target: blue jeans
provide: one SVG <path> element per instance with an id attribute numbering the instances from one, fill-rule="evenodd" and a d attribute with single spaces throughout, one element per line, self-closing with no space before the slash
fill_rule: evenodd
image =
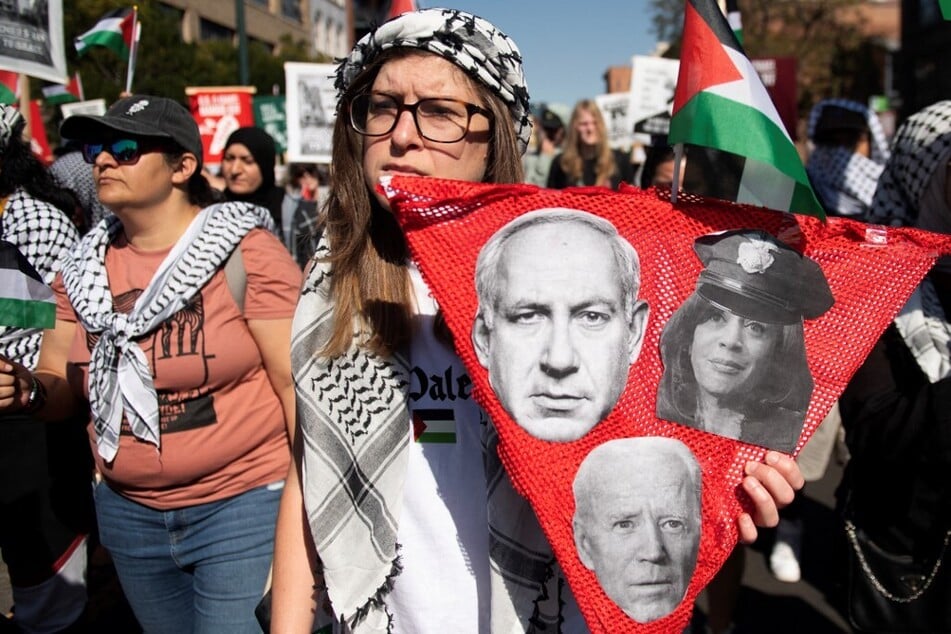
<path id="1" fill-rule="evenodd" d="M 123 591 L 145 633 L 152 634 L 219 634 L 261 633 L 253 611 L 262 596 L 272 558 L 276 518 L 282 483 L 257 488 L 224 500 L 168 511 L 155 510 L 122 497 L 102 481 L 94 490 L 101 542 L 111 554 Z"/>

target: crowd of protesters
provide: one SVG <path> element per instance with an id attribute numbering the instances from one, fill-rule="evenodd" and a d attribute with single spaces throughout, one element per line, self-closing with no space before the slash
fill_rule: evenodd
<path id="1" fill-rule="evenodd" d="M 490 23 L 460 11 L 425 10 L 405 14 L 361 40 L 337 70 L 338 107 L 330 165 L 290 164 L 279 184 L 275 141 L 259 127 L 240 128 L 227 139 L 219 173 L 209 180 L 197 125 L 188 111 L 173 99 L 131 94 L 100 115 L 72 116 L 62 124 L 63 152 L 48 169 L 32 156 L 17 109 L 0 105 L 0 238 L 14 244 L 56 292 L 56 327 L 46 330 L 0 327 L 0 543 L 13 590 L 14 610 L 0 625 L 24 632 L 94 632 L 86 594 L 87 553 L 98 547 L 111 562 L 139 628 L 147 632 L 258 632 L 269 617 L 273 631 L 309 632 L 324 615 L 351 631 L 488 631 L 522 631 L 545 622 L 531 610 L 541 598 L 498 594 L 496 577 L 519 574 L 496 563 L 490 542 L 502 529 L 487 519 L 485 473 L 495 462 L 492 427 L 474 402 L 461 405 L 456 417 L 476 430 L 425 453 L 392 441 L 386 454 L 336 455 L 333 463 L 317 448 L 332 442 L 335 401 L 394 378 L 376 374 L 406 351 L 414 365 L 467 371 L 446 336 L 402 234 L 375 183 L 396 164 L 415 174 L 500 184 L 523 182 L 556 189 L 575 186 L 670 188 L 676 169 L 665 136 L 654 137 L 646 154 L 609 146 L 604 119 L 593 99 L 580 100 L 570 112 L 553 105 L 532 108 L 516 44 Z M 949 522 L 951 447 L 941 426 L 950 410 L 951 265 L 942 260 L 916 291 L 917 308 L 896 318 L 826 421 L 816 470 L 785 456 L 752 467 L 758 526 L 780 526 L 769 564 L 781 581 L 799 581 L 803 525 L 795 504 L 780 512 L 806 480 L 821 477 L 835 444 L 846 446 L 852 457 L 842 489 L 843 504 L 880 541 L 896 548 L 939 540 Z M 856 101 L 829 98 L 815 105 L 809 121 L 807 171 L 827 214 L 951 234 L 951 101 L 939 102 L 912 116 L 888 140 L 875 113 Z M 395 439 L 407 435 L 415 403 L 371 399 L 368 425 Z M 724 600 L 710 607 L 709 632 L 730 630 L 740 551 L 717 579 Z M 373 513 L 362 499 L 343 499 L 332 473 L 363 473 L 379 491 Z M 550 621 L 569 633 L 587 631 L 570 591 L 566 588 Z M 485 501 L 459 519 L 447 511 L 447 494 Z M 433 124 L 436 101 L 441 116 L 462 106 L 458 131 Z M 493 511 L 523 514 L 525 501 L 513 494 Z M 401 518 L 388 543 L 374 541 L 389 516 Z M 743 542 L 753 542 L 758 532 L 748 516 L 738 527 Z M 338 378 L 333 390 L 315 389 L 330 367 Z M 328 615 L 314 588 L 326 589 L 333 600 Z M 408 463 L 412 478 L 392 467 Z M 516 544 L 523 533 L 502 536 Z"/>

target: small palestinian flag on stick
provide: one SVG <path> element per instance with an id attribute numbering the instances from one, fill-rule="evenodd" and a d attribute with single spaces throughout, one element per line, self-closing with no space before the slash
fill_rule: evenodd
<path id="1" fill-rule="evenodd" d="M 78 72 L 70 79 L 69 84 L 55 84 L 48 86 L 42 87 L 42 93 L 47 104 L 54 105 L 79 101 L 84 100 L 83 90 L 80 76 Z"/>
<path id="2" fill-rule="evenodd" d="M 135 9 L 117 9 L 106 14 L 88 31 L 75 38 L 74 43 L 79 57 L 83 56 L 91 47 L 98 46 L 110 49 L 124 60 L 128 61 L 132 50 L 135 30 L 136 14 Z"/>
<path id="3" fill-rule="evenodd" d="M 742 19 L 738 4 L 738 0 L 726 0 L 726 5 L 727 19 L 730 26 L 737 41 L 741 46 L 744 42 L 743 35 Z"/>
<path id="4" fill-rule="evenodd" d="M 0 103 L 8 105 L 16 105 L 19 101 L 20 92 L 19 87 L 19 73 L 8 71 L 0 71 Z"/>
<path id="5" fill-rule="evenodd" d="M 47 329 L 54 327 L 56 306 L 52 289 L 43 282 L 40 275 L 15 245 L 4 240 L 0 240 L 0 326 Z"/>

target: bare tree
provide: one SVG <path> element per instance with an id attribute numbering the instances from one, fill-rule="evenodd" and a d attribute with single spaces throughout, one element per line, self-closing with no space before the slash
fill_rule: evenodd
<path id="1" fill-rule="evenodd" d="M 798 60 L 799 110 L 804 115 L 814 102 L 826 97 L 848 97 L 864 101 L 869 95 L 882 93 L 881 76 L 882 51 L 863 33 L 864 19 L 859 9 L 863 0 L 740 0 L 743 25 L 744 47 L 749 57 L 793 57 Z M 654 33 L 659 39 L 679 43 L 683 22 L 684 0 L 650 0 Z M 679 55 L 679 45 L 675 44 L 672 55 Z"/>

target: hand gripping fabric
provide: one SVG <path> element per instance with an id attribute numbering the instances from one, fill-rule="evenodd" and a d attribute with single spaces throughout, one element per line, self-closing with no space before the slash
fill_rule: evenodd
<path id="1" fill-rule="evenodd" d="M 695 288 L 702 266 L 694 250 L 695 238 L 717 232 L 751 228 L 764 231 L 819 263 L 834 297 L 834 305 L 817 318 L 804 321 L 805 349 L 814 387 L 794 454 L 801 450 L 880 335 L 939 255 L 951 253 L 951 237 L 909 229 L 885 228 L 834 217 L 823 224 L 819 219 L 686 196 L 673 206 L 667 193 L 622 186 L 620 191 L 595 188 L 548 190 L 529 185 L 498 186 L 432 179 L 394 177 L 382 185 L 406 233 L 412 254 L 445 315 L 457 349 L 474 382 L 474 395 L 496 423 L 500 437 L 499 454 L 516 487 L 531 503 L 593 632 L 680 632 L 690 619 L 694 599 L 717 572 L 737 542 L 736 516 L 753 505 L 739 487 L 747 460 L 762 460 L 767 449 L 657 418 L 655 404 L 658 385 L 664 369 L 658 342 L 664 325 Z M 615 408 L 583 437 L 566 443 L 538 440 L 519 426 L 501 405 L 476 354 L 471 335 L 477 308 L 474 274 L 477 255 L 484 244 L 501 227 L 522 214 L 547 207 L 583 210 L 609 220 L 637 251 L 641 267 L 640 297 L 651 307 L 642 347 Z M 667 616 L 638 622 L 610 599 L 591 570 L 581 563 L 573 537 L 573 480 L 583 459 L 598 445 L 616 439 L 645 436 L 680 439 L 698 459 L 702 475 L 702 523 L 698 557 L 683 599 Z"/>

